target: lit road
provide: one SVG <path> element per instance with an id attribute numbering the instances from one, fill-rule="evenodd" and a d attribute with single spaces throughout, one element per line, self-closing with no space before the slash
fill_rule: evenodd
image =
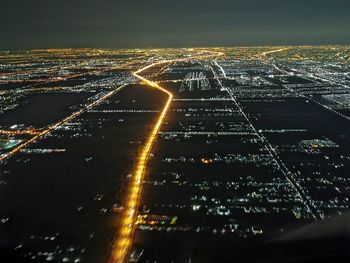
<path id="1" fill-rule="evenodd" d="M 25 141 L 5 154 L 0 155 L 0 163 L 18 152 L 30 144 L 36 141 L 45 135 L 56 129 L 62 125 L 82 114 L 84 112 L 97 105 L 106 99 L 113 95 L 127 85 L 123 85 L 109 92 L 98 99 L 86 105 L 80 110 L 51 125 L 44 130 L 40 131 L 32 131 L 31 133 L 27 132 L 15 131 L 7 131 L 1 130 L 0 133 L 1 134 L 13 135 L 26 134 L 36 135 L 30 139 Z M 106 71 L 121 69 L 121 68 L 135 64 L 135 62 L 127 62 L 129 63 L 122 64 L 117 66 L 111 67 L 103 71 L 95 72 L 94 70 L 93 74 L 100 73 Z"/>
<path id="2" fill-rule="evenodd" d="M 93 107 L 97 105 L 117 92 L 126 85 L 123 85 L 104 95 L 98 99 L 86 105 L 85 107 L 78 111 L 73 113 L 65 118 L 51 125 L 46 129 L 37 133 L 35 136 L 28 140 L 24 142 L 7 153 L 0 156 L 0 162 L 1 162 L 8 158 L 30 144 L 36 141 L 43 136 L 47 134 L 56 129 L 62 125 L 82 114 L 84 112 Z"/>
<path id="3" fill-rule="evenodd" d="M 168 96 L 167 100 L 156 122 L 147 138 L 147 139 L 138 157 L 127 197 L 127 200 L 121 220 L 119 234 L 113 248 L 110 262 L 122 262 L 127 261 L 127 257 L 133 240 L 134 227 L 137 214 L 137 210 L 139 203 L 142 186 L 142 182 L 146 171 L 146 166 L 152 147 L 172 101 L 173 97 L 172 93 L 158 85 L 157 83 L 150 81 L 139 75 L 143 71 L 157 64 L 167 63 L 169 61 L 163 61 L 158 63 L 152 64 L 135 72 L 134 75 L 147 85 L 157 89 L 164 93 Z"/>
<path id="4" fill-rule="evenodd" d="M 40 132 L 36 130 L 33 127 L 32 129 L 22 130 L 0 130 L 0 134 L 8 135 L 12 136 L 17 135 L 29 134 L 30 135 L 38 135 Z"/>
<path id="5" fill-rule="evenodd" d="M 270 54 L 284 51 L 290 49 L 288 48 L 281 48 L 279 49 L 272 50 L 270 51 L 266 51 L 260 54 L 261 55 L 265 57 L 267 57 L 268 54 Z"/>
<path id="6" fill-rule="evenodd" d="M 273 158 L 283 174 L 284 174 L 286 178 L 289 182 L 294 188 L 303 202 L 305 206 L 312 215 L 314 219 L 318 219 L 318 218 L 322 219 L 320 215 L 309 201 L 305 192 L 301 185 L 294 179 L 298 177 L 290 171 L 283 161 L 279 156 L 275 149 L 262 133 L 257 130 L 246 113 L 245 113 L 243 109 L 237 101 L 232 91 L 227 88 L 223 86 L 221 81 L 211 66 L 211 68 L 214 76 L 223 90 L 226 90 L 234 104 L 236 105 L 242 115 L 246 120 L 249 124 L 249 125 L 255 133 L 264 144 L 266 149 L 270 154 Z M 226 76 L 224 69 L 218 64 L 216 60 L 213 60 L 214 64 L 219 67 L 222 72 L 223 76 Z M 282 50 L 276 50 L 273 52 L 278 52 Z"/>
<path id="7" fill-rule="evenodd" d="M 158 133 L 167 113 L 173 98 L 173 94 L 169 91 L 165 89 L 155 82 L 149 80 L 141 76 L 140 73 L 154 66 L 179 61 L 184 61 L 195 58 L 198 59 L 203 59 L 215 56 L 221 56 L 224 54 L 220 52 L 214 52 L 203 50 L 199 52 L 208 53 L 208 55 L 203 55 L 203 54 L 188 58 L 161 61 L 149 65 L 134 72 L 134 76 L 141 80 L 144 84 L 157 89 L 167 95 L 167 100 L 156 122 L 148 136 L 146 141 L 139 155 L 138 155 L 127 195 L 123 213 L 120 220 L 119 231 L 116 239 L 113 245 L 110 260 L 109 258 L 109 263 L 117 263 L 128 262 L 128 258 L 131 246 L 132 246 L 136 220 L 138 207 L 140 202 L 140 198 L 142 189 L 142 184 L 146 171 L 147 162 Z"/>

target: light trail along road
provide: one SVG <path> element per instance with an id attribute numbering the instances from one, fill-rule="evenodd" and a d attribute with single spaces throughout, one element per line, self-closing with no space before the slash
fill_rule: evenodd
<path id="1" fill-rule="evenodd" d="M 120 220 L 119 231 L 112 248 L 111 256 L 108 263 L 119 263 L 128 262 L 130 249 L 132 245 L 138 208 L 140 201 L 143 180 L 146 172 L 146 168 L 150 153 L 155 142 L 158 133 L 167 113 L 173 98 L 173 94 L 169 91 L 165 89 L 155 82 L 149 80 L 141 76 L 140 73 L 154 66 L 173 62 L 190 60 L 191 58 L 187 58 L 183 59 L 178 59 L 161 61 L 149 65 L 134 72 L 133 75 L 139 79 L 145 84 L 154 88 L 155 88 L 164 93 L 168 96 L 167 100 L 156 122 L 148 136 L 136 160 L 132 177 L 127 194 L 123 213 Z M 208 53 L 208 55 L 202 55 L 191 57 L 194 59 L 203 59 L 215 56 L 221 56 L 224 54 L 220 52 L 214 52 L 203 50 L 202 52 Z"/>
<path id="2" fill-rule="evenodd" d="M 263 53 L 259 54 L 265 57 L 267 57 L 268 54 L 276 53 L 284 51 L 290 49 L 286 47 L 284 48 L 282 48 L 269 51 L 261 52 Z"/>
<path id="3" fill-rule="evenodd" d="M 146 166 L 151 150 L 161 126 L 165 118 L 173 98 L 173 94 L 156 83 L 145 78 L 139 75 L 141 72 L 157 64 L 166 63 L 165 61 L 153 64 L 138 70 L 133 75 L 138 78 L 147 85 L 157 89 L 165 93 L 168 97 L 166 102 L 156 122 L 147 138 L 147 139 L 137 159 L 132 179 L 126 199 L 127 201 L 121 218 L 121 222 L 119 228 L 119 233 L 115 242 L 110 260 L 111 263 L 127 262 L 130 248 L 132 244 L 136 217 L 137 215 L 137 209 L 139 204 L 142 187 L 142 183 L 146 170 Z"/>
<path id="4" fill-rule="evenodd" d="M 36 141 L 45 135 L 51 132 L 59 127 L 64 124 L 80 115 L 84 112 L 97 105 L 117 92 L 126 85 L 123 85 L 109 92 L 98 99 L 86 105 L 85 107 L 78 111 L 73 113 L 65 118 L 51 125 L 43 131 L 37 132 L 35 136 L 28 140 L 24 142 L 7 153 L 2 155 L 0 155 L 0 163 L 11 156 L 19 152 L 19 151 L 27 146 L 32 143 Z"/>

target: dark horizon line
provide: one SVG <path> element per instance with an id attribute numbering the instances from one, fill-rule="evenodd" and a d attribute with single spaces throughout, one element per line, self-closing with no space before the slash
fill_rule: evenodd
<path id="1" fill-rule="evenodd" d="M 338 46 L 350 46 L 350 42 L 348 43 L 337 43 L 308 44 L 267 44 L 257 45 L 253 44 L 241 45 L 224 45 L 220 46 L 210 45 L 183 46 L 179 45 L 169 46 L 142 46 L 136 47 L 138 46 L 120 47 L 104 47 L 92 46 L 88 47 L 88 46 L 57 47 L 52 46 L 50 47 L 22 48 L 5 48 L 7 49 L 0 48 L 0 52 L 15 51 L 25 51 L 44 50 L 48 50 L 52 49 L 56 50 L 79 49 L 104 49 L 109 50 L 125 49 L 185 49 L 196 48 L 194 49 L 201 48 L 241 48 L 264 47 L 315 47 Z"/>

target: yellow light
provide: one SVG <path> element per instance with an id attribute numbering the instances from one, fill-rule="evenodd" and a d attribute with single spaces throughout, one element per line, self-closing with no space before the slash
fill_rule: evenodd
<path id="1" fill-rule="evenodd" d="M 156 65 L 168 63 L 175 61 L 184 61 L 190 58 L 184 58 L 170 61 L 168 60 L 157 62 L 140 69 L 133 73 L 134 76 L 141 80 L 141 82 L 149 86 L 157 89 L 168 95 L 168 98 L 156 122 L 148 136 L 146 141 L 137 159 L 135 167 L 135 173 L 132 178 L 125 208 L 121 221 L 121 228 L 122 230 L 115 241 L 114 249 L 111 256 L 110 263 L 117 263 L 128 262 L 127 258 L 132 241 L 135 226 L 140 222 L 136 220 L 136 210 L 140 201 L 140 195 L 142 188 L 142 182 L 145 175 L 146 167 L 152 147 L 154 143 L 160 128 L 164 120 L 173 99 L 173 94 L 169 91 L 165 89 L 155 82 L 149 80 L 138 74 Z M 221 52 L 201 50 L 204 53 L 210 53 L 207 55 L 196 56 L 197 59 L 203 59 L 212 56 L 220 56 L 225 55 Z M 151 224 L 157 224 L 153 220 Z M 125 231 L 125 227 L 130 230 Z"/>
<path id="2" fill-rule="evenodd" d="M 137 160 L 135 175 L 132 178 L 131 188 L 129 190 L 128 201 L 121 220 L 121 231 L 119 236 L 116 241 L 115 250 L 112 254 L 111 262 L 116 263 L 123 262 L 125 261 L 129 251 L 129 247 L 131 244 L 134 227 L 137 223 L 135 219 L 135 212 L 139 202 L 139 195 L 141 191 L 142 185 L 141 183 L 145 174 L 146 165 L 149 157 L 150 152 L 157 136 L 159 130 L 169 108 L 173 97 L 172 93 L 161 87 L 156 83 L 148 80 L 137 74 L 155 65 L 152 64 L 134 73 L 135 76 L 148 85 L 157 89 L 167 94 L 168 98 L 164 107 L 148 137 L 144 146 Z"/>

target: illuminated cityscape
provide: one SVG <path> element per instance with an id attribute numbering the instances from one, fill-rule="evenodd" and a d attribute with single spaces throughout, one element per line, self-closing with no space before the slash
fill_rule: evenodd
<path id="1" fill-rule="evenodd" d="M 222 48 L 108 49 L 42 49 L 23 51 L 0 51 L 0 249 L 15 262 L 279 262 L 288 251 L 298 259 L 315 258 L 348 252 L 349 240 L 344 242 L 343 235 L 348 230 L 350 198 L 350 46 L 274 46 Z"/>

